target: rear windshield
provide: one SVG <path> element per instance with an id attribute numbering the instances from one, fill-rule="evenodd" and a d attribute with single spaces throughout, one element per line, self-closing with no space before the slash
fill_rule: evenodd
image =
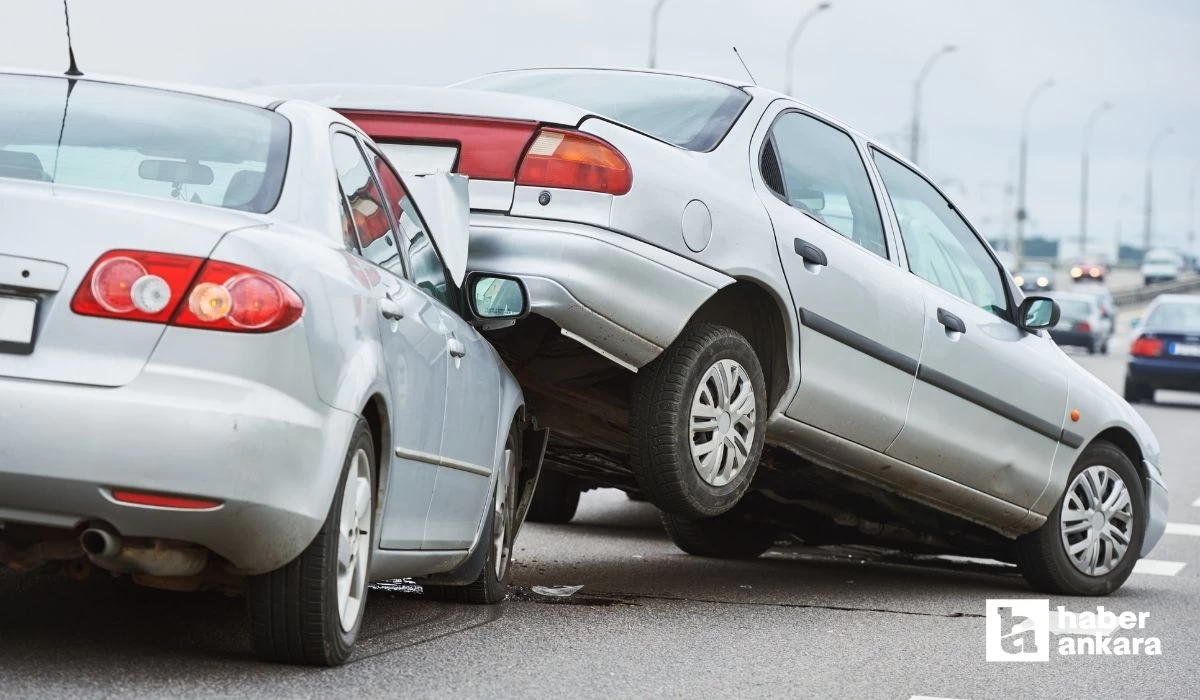
<path id="1" fill-rule="evenodd" d="M 1061 299 L 1055 299 L 1060 308 L 1062 318 L 1077 320 L 1088 318 L 1092 311 L 1092 302 L 1075 299 Z"/>
<path id="2" fill-rule="evenodd" d="M 268 110 L 216 99 L 154 89 L 59 78 L 0 74 L 0 177 L 59 183 L 170 199 L 263 213 L 272 209 L 278 199 L 286 165 L 290 127 L 285 117 Z"/>
<path id="3" fill-rule="evenodd" d="M 1200 302 L 1189 303 L 1183 302 L 1165 302 L 1155 308 L 1146 321 L 1145 326 L 1146 330 L 1171 331 L 1185 333 L 1200 333 Z"/>
<path id="4" fill-rule="evenodd" d="M 1169 253 L 1160 253 L 1158 254 L 1149 254 L 1145 259 L 1145 263 L 1159 265 L 1175 265 L 1179 263 L 1179 258 Z"/>
<path id="5" fill-rule="evenodd" d="M 661 140 L 689 150 L 711 151 L 730 129 L 750 99 L 744 91 L 728 85 L 703 79 L 663 74 L 606 70 L 543 70 L 493 74 L 461 83 L 458 87 L 526 95 L 568 103 L 618 122 Z"/>

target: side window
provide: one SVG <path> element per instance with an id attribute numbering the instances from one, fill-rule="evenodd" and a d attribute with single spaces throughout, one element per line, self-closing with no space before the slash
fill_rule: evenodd
<path id="1" fill-rule="evenodd" d="M 897 216 L 911 271 L 920 277 L 988 311 L 1007 319 L 1009 313 L 1003 278 L 997 265 L 982 243 L 948 200 L 923 178 L 907 167 L 878 151 L 874 151 L 874 158 Z"/>
<path id="2" fill-rule="evenodd" d="M 762 155 L 760 165 L 765 182 L 792 206 L 881 257 L 887 258 L 888 252 L 880 212 L 867 172 L 856 145 L 849 135 L 815 118 L 796 112 L 787 112 L 778 118 L 772 128 L 772 137 L 765 146 L 772 151 Z"/>
<path id="3" fill-rule="evenodd" d="M 457 298 L 444 265 L 426 230 L 426 226 L 410 199 L 402 182 L 383 157 L 372 150 L 368 149 L 379 177 L 386 202 L 393 215 L 394 220 L 398 222 L 400 245 L 405 245 L 412 270 L 412 281 L 427 293 L 457 312 Z"/>
<path id="4" fill-rule="evenodd" d="M 390 221 L 374 178 L 368 165 L 354 138 L 344 133 L 335 133 L 332 138 L 333 159 L 338 178 L 349 206 L 352 221 L 357 231 L 360 248 L 364 257 L 385 268 L 394 270 L 401 267 L 401 258 L 395 243 Z"/>

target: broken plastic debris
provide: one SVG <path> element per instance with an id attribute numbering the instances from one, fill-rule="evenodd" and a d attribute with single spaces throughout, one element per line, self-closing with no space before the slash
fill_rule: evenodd
<path id="1" fill-rule="evenodd" d="M 581 585 L 575 586 L 554 586 L 550 587 L 544 586 L 534 586 L 530 589 L 535 593 L 543 596 L 552 597 L 569 597 L 584 587 Z"/>

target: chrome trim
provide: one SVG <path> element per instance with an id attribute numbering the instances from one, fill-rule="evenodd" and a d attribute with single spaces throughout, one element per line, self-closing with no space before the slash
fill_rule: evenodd
<path id="1" fill-rule="evenodd" d="M 397 447 L 394 452 L 397 457 L 423 462 L 428 464 L 450 468 L 486 477 L 490 477 L 493 468 L 486 467 L 463 461 L 414 450 Z"/>

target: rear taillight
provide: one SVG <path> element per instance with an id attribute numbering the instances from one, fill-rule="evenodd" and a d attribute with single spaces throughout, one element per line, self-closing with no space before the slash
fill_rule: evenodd
<path id="1" fill-rule="evenodd" d="M 618 195 L 626 194 L 632 187 L 632 173 L 628 162 L 622 154 L 610 144 L 596 137 L 580 132 L 549 128 L 544 128 L 539 131 L 527 150 L 520 166 L 517 177 L 517 185 L 583 190 Z"/>
<path id="2" fill-rule="evenodd" d="M 1077 331 L 1086 333 L 1091 332 L 1092 328 L 1088 322 L 1080 322 L 1076 324 L 1075 329 Z"/>
<path id="3" fill-rule="evenodd" d="M 168 321 L 203 263 L 202 258 L 142 251 L 117 250 L 108 252 L 100 257 L 85 276 L 72 301 L 71 308 L 76 314 L 161 323 Z"/>
<path id="4" fill-rule="evenodd" d="M 1131 355 L 1142 357 L 1155 357 L 1162 356 L 1164 347 L 1163 341 L 1157 338 L 1151 337 L 1139 337 L 1134 340 L 1131 349 Z"/>
<path id="5" fill-rule="evenodd" d="M 146 492 L 126 490 L 113 490 L 111 493 L 114 500 L 123 503 L 164 508 L 168 508 L 188 510 L 210 510 L 220 506 L 222 502 L 205 499 L 201 499 Z"/>
<path id="6" fill-rule="evenodd" d="M 250 332 L 267 332 L 282 329 L 300 317 L 303 309 L 302 300 L 291 288 L 273 277 L 243 266 L 217 261 L 208 261 L 203 267 L 186 300 L 173 321 L 173 325 L 208 329 Z"/>
<path id="7" fill-rule="evenodd" d="M 71 308 L 77 314 L 175 325 L 187 327 L 246 332 L 267 332 L 282 329 L 295 321 L 303 311 L 302 299 L 290 288 L 270 275 L 243 266 L 195 257 L 142 251 L 118 250 L 103 254 L 85 276 L 72 301 Z"/>

